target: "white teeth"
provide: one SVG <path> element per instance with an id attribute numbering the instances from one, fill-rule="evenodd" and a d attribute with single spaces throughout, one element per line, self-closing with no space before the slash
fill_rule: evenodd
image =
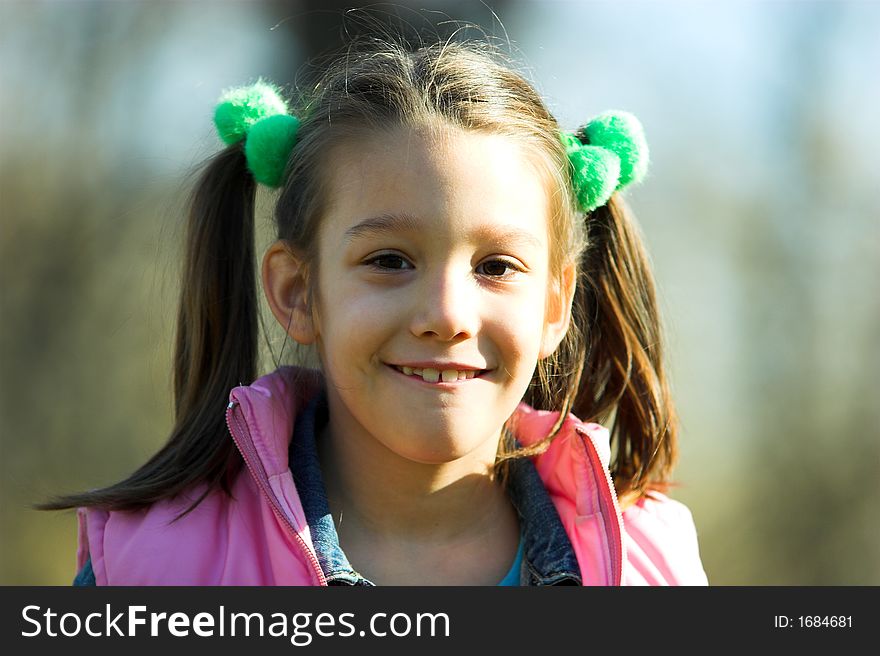
<path id="1" fill-rule="evenodd" d="M 441 370 L 430 368 L 415 368 L 407 366 L 396 366 L 397 369 L 406 375 L 413 375 L 421 377 L 425 381 L 430 383 L 445 382 L 453 382 L 471 379 L 475 377 L 479 372 L 472 370 Z"/>
<path id="2" fill-rule="evenodd" d="M 443 382 L 452 382 L 458 380 L 458 370 L 443 370 L 441 375 Z"/>

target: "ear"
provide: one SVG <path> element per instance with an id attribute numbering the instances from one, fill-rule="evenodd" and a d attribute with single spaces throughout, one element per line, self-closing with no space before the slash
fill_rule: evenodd
<path id="1" fill-rule="evenodd" d="M 553 354 L 567 333 L 571 317 L 571 311 L 577 279 L 577 267 L 575 263 L 570 263 L 564 267 L 560 275 L 551 287 L 548 298 L 545 315 L 545 324 L 539 358 L 543 359 Z"/>
<path id="2" fill-rule="evenodd" d="M 316 333 L 308 291 L 308 270 L 304 258 L 293 251 L 289 244 L 281 239 L 270 245 L 263 258 L 262 267 L 262 282 L 269 306 L 274 316 L 292 339 L 301 344 L 307 345 L 315 341 Z"/>

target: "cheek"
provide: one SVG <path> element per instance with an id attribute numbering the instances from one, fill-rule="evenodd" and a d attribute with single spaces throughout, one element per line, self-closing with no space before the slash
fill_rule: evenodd
<path id="1" fill-rule="evenodd" d="M 510 365 L 531 370 L 538 359 L 544 328 L 544 311 L 545 296 L 542 290 L 536 289 L 532 293 L 498 303 L 487 315 L 488 326 L 492 326 L 492 330 L 499 345 L 506 352 Z"/>
<path id="2" fill-rule="evenodd" d="M 321 281 L 316 327 L 317 340 L 326 373 L 340 379 L 350 377 L 356 369 L 373 364 L 383 344 L 387 343 L 401 308 L 390 302 L 386 297 L 331 271 Z"/>
<path id="3" fill-rule="evenodd" d="M 406 305 L 405 299 L 397 295 L 385 293 L 351 280 L 339 282 L 337 286 L 328 288 L 324 296 L 324 319 L 321 323 L 325 334 L 340 332 L 363 334 L 375 333 L 399 322 L 404 313 Z"/>

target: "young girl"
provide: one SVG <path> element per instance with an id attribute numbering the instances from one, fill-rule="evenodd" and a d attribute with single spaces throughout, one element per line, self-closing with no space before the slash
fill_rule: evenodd
<path id="1" fill-rule="evenodd" d="M 78 585 L 557 585 L 706 584 L 689 510 L 663 494 L 676 453 L 676 419 L 662 365 L 660 328 L 649 265 L 634 221 L 616 192 L 645 176 L 648 153 L 640 125 L 632 115 L 614 111 L 593 119 L 575 134 L 563 132 L 533 88 L 484 45 L 446 43 L 412 52 L 391 43 L 347 55 L 328 71 L 292 114 L 276 89 L 263 82 L 225 93 L 216 109 L 215 124 L 227 147 L 208 164 L 192 196 L 174 363 L 176 422 L 167 445 L 129 478 L 107 488 L 61 499 L 50 507 L 79 507 Z M 272 312 L 291 339 L 316 349 L 321 371 L 287 366 L 257 379 L 258 307 L 254 260 L 254 184 L 280 187 L 275 214 L 278 238 L 262 258 L 262 286 Z"/>

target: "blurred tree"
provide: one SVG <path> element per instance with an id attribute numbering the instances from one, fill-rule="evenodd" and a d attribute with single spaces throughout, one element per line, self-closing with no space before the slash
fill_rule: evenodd
<path id="1" fill-rule="evenodd" d="M 845 298 L 868 303 L 875 313 L 880 310 L 876 288 L 852 293 L 866 282 L 850 275 L 867 263 L 849 259 L 844 251 L 858 246 L 834 237 L 849 224 L 861 225 L 860 234 L 869 235 L 877 221 L 853 203 L 859 190 L 847 189 L 836 180 L 846 141 L 845 109 L 821 91 L 834 87 L 829 62 L 840 41 L 848 6 L 826 2 L 791 18 L 788 31 L 779 34 L 787 88 L 768 98 L 770 152 L 784 155 L 766 198 L 773 206 L 744 209 L 741 215 L 740 251 L 743 304 L 741 353 L 747 354 L 743 379 L 752 399 L 747 425 L 754 438 L 742 444 L 750 452 L 742 530 L 749 534 L 750 558 L 727 573 L 729 580 L 756 584 L 855 585 L 880 582 L 880 531 L 876 519 L 880 493 L 880 406 L 863 402 L 867 391 L 878 389 L 878 343 L 874 334 L 865 341 L 852 327 L 872 320 Z M 853 361 L 842 379 L 835 374 L 844 344 L 864 356 Z"/>

